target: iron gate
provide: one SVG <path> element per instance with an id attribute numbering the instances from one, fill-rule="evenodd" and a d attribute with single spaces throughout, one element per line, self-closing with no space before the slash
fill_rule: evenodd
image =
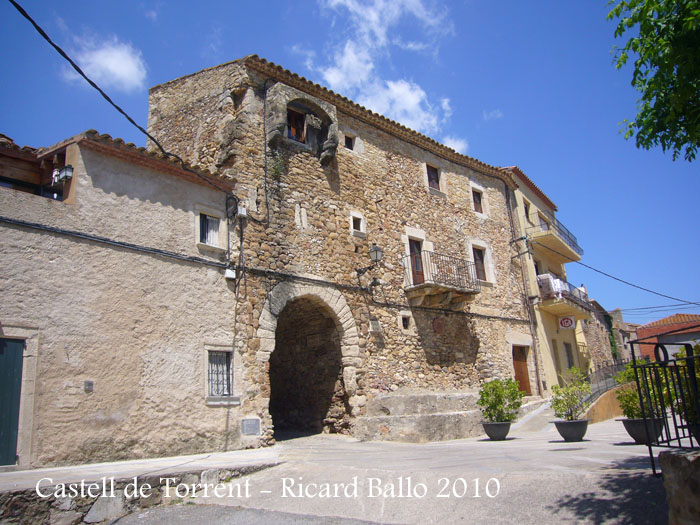
<path id="1" fill-rule="evenodd" d="M 689 343 L 643 343 L 639 340 L 631 343 L 633 365 L 642 416 L 645 421 L 649 454 L 654 475 L 656 471 L 653 447 L 667 447 L 693 449 L 700 449 L 700 412 L 698 384 L 700 383 L 700 352 Z M 652 348 L 655 360 L 648 362 L 638 359 L 636 353 L 642 344 Z"/>

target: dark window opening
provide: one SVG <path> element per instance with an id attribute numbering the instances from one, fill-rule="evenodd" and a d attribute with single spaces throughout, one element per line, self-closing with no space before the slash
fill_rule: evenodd
<path id="1" fill-rule="evenodd" d="M 435 189 L 440 190 L 440 181 L 439 172 L 437 168 L 433 166 L 427 165 L 427 171 L 428 181 L 429 187 Z"/>
<path id="2" fill-rule="evenodd" d="M 410 317 L 408 316 L 402 316 L 402 325 L 404 330 L 408 330 L 410 326 Z"/>
<path id="3" fill-rule="evenodd" d="M 576 365 L 575 364 L 571 344 L 565 342 L 564 345 L 567 362 L 567 366 L 569 369 Z"/>
<path id="4" fill-rule="evenodd" d="M 362 231 L 362 219 L 359 217 L 352 217 L 352 224 L 353 230 L 360 232 Z"/>
<path id="5" fill-rule="evenodd" d="M 484 281 L 486 281 L 485 262 L 485 251 L 482 249 L 474 247 L 473 250 L 473 254 L 474 260 L 477 279 Z"/>
<path id="6" fill-rule="evenodd" d="M 241 108 L 246 92 L 246 90 L 241 90 L 239 91 L 235 91 L 231 94 L 234 105 L 234 110 L 237 110 Z"/>
<path id="7" fill-rule="evenodd" d="M 345 148 L 351 150 L 355 149 L 354 148 L 354 137 L 353 137 L 346 135 L 345 138 Z"/>
<path id="8" fill-rule="evenodd" d="M 287 127 L 288 125 L 288 138 L 292 139 L 301 143 L 306 143 L 305 124 L 305 116 L 302 114 L 288 108 Z"/>
<path id="9" fill-rule="evenodd" d="M 483 213 L 482 200 L 482 196 L 481 192 L 474 190 L 472 192 L 473 198 L 474 210 L 479 213 Z"/>

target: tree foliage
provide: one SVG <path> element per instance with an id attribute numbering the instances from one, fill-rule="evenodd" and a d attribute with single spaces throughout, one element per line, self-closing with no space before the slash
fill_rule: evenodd
<path id="1" fill-rule="evenodd" d="M 632 35 L 622 48 L 615 48 L 617 69 L 624 66 L 631 55 L 635 57 L 632 86 L 641 93 L 636 120 L 625 122 L 625 138 L 635 137 L 637 147 L 647 149 L 660 145 L 664 151 L 671 150 L 675 161 L 682 153 L 686 161 L 694 161 L 700 142 L 700 0 L 620 0 L 608 14 L 608 20 L 618 19 L 614 37 L 621 37 L 629 31 Z M 611 5 L 618 0 L 609 0 Z"/>

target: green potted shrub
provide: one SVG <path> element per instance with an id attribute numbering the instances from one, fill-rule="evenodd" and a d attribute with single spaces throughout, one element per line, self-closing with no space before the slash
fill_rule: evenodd
<path id="1" fill-rule="evenodd" d="M 565 386 L 553 385 L 552 390 L 553 394 L 551 404 L 556 417 L 561 418 L 559 421 L 555 421 L 555 425 L 562 438 L 566 441 L 581 441 L 586 434 L 588 423 L 588 419 L 579 419 L 590 404 L 586 400 L 591 393 L 591 388 L 583 372 L 576 367 L 571 367 L 564 379 Z"/>
<path id="2" fill-rule="evenodd" d="M 510 379 L 504 380 L 496 379 L 484 384 L 480 391 L 480 396 L 477 404 L 480 408 L 485 419 L 482 424 L 486 433 L 491 440 L 504 440 L 508 433 L 512 422 L 517 418 L 518 412 L 522 404 L 523 392 L 519 390 L 519 384 L 516 380 Z"/>
<path id="3" fill-rule="evenodd" d="M 654 443 L 659 437 L 663 429 L 663 419 L 659 418 L 651 418 L 651 408 L 645 405 L 645 413 L 648 423 L 642 418 L 642 406 L 639 398 L 638 391 L 635 380 L 635 375 L 632 363 L 629 363 L 616 377 L 616 382 L 620 385 L 625 385 L 616 391 L 616 396 L 624 416 L 624 418 L 617 420 L 622 422 L 626 430 L 635 443 L 640 444 L 648 445 L 650 440 Z M 650 394 L 653 398 L 657 397 L 655 390 Z M 654 403 L 656 399 L 651 399 Z"/>

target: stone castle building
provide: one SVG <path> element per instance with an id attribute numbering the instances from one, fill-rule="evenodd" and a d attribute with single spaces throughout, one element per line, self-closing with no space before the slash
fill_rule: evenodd
<path id="1" fill-rule="evenodd" d="M 253 447 L 269 444 L 286 432 L 343 432 L 367 439 L 447 439 L 477 433 L 473 391 L 489 379 L 517 377 L 523 391 L 546 397 L 564 356 L 548 347 L 550 340 L 531 308 L 538 274 L 521 256 L 524 219 L 523 180 L 517 171 L 490 166 L 453 150 L 258 57 L 251 56 L 151 88 L 148 131 L 156 140 L 146 150 L 91 130 L 49 148 L 19 148 L 5 137 L 0 142 L 0 227 L 4 301 L 0 307 L 0 341 L 12 384 L 3 393 L 13 408 L 3 464 L 14 463 L 27 467 Z M 161 156 L 159 146 L 183 158 L 184 164 Z"/>

